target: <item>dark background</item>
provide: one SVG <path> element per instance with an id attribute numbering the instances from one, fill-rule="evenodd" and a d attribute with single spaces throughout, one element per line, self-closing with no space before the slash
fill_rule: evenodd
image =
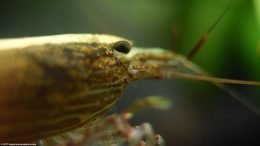
<path id="1" fill-rule="evenodd" d="M 227 0 L 212 1 L 208 0 L 107 0 L 47 0 L 43 1 L 29 0 L 0 0 L 0 37 L 15 37 L 73 33 L 102 33 L 118 35 L 133 40 L 137 46 L 156 47 L 166 48 L 181 54 L 186 55 L 201 36 L 221 13 L 226 5 Z M 143 122 L 150 122 L 156 131 L 164 137 L 168 146 L 180 146 L 249 145 L 260 145 L 260 116 L 211 84 L 197 81 L 174 79 L 160 81 L 156 80 L 135 82 L 130 84 L 120 101 L 113 109 L 119 111 L 135 99 L 151 95 L 160 95 L 172 98 L 173 106 L 169 111 L 145 110 L 136 114 L 132 124 L 139 124 Z M 195 62 L 216 76 L 235 79 L 260 80 L 260 11 L 259 0 L 234 0 L 228 12 L 224 18 L 211 34 L 207 43 L 194 59 Z M 232 86 L 237 90 L 241 91 L 247 100 L 260 107 L 260 87 L 248 86 Z"/>

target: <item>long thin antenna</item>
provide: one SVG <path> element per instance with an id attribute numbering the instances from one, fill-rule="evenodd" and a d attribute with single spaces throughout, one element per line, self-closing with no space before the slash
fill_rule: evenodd
<path id="1" fill-rule="evenodd" d="M 193 48 L 189 54 L 187 55 L 187 59 L 190 60 L 192 59 L 199 50 L 199 49 L 203 48 L 202 47 L 205 43 L 208 37 L 208 36 L 216 26 L 223 18 L 229 9 L 231 2 L 231 0 L 228 0 L 227 4 L 224 10 L 221 14 L 216 20 L 210 27 L 206 32 L 203 36 L 202 34 L 202 36 L 198 42 Z"/>
<path id="2" fill-rule="evenodd" d="M 260 109 L 254 104 L 247 100 L 247 98 L 240 94 L 238 91 L 234 90 L 223 84 L 222 83 L 236 84 L 251 85 L 260 86 L 260 82 L 254 81 L 233 80 L 227 79 L 217 78 L 204 75 L 197 74 L 197 75 L 182 73 L 174 72 L 170 72 L 166 75 L 169 77 L 174 77 L 178 78 L 189 79 L 205 81 L 211 82 L 218 87 L 223 90 L 234 98 L 239 102 L 244 105 L 250 110 L 254 112 L 259 116 L 260 116 Z"/>
<path id="3" fill-rule="evenodd" d="M 228 79 L 212 77 L 200 74 L 196 75 L 185 73 L 174 72 L 170 72 L 165 75 L 168 77 L 174 77 L 186 79 L 197 80 L 205 81 L 210 82 L 218 83 L 233 84 L 247 85 L 256 86 L 260 86 L 260 82 L 256 81 L 239 80 Z"/>

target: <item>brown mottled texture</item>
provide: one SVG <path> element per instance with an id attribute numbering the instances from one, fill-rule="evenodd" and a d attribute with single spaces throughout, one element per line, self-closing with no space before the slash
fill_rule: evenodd
<path id="1" fill-rule="evenodd" d="M 127 62 L 122 62 L 114 56 L 112 48 L 108 44 L 98 45 L 94 45 L 73 43 L 71 44 L 62 45 L 48 44 L 44 45 L 27 47 L 26 49 L 20 49 L 4 50 L 0 52 L 0 60 L 1 64 L 0 69 L 0 126 L 0 140 L 11 141 L 29 141 L 61 133 L 80 126 L 94 120 L 102 115 L 117 101 L 126 85 L 128 77 Z"/>

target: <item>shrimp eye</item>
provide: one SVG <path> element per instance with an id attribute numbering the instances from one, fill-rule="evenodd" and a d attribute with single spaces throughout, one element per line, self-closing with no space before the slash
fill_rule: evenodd
<path id="1" fill-rule="evenodd" d="M 126 54 L 130 52 L 131 48 L 131 45 L 126 41 L 117 41 L 119 42 L 115 42 L 112 47 L 114 47 L 112 48 L 121 53 L 122 53 Z"/>

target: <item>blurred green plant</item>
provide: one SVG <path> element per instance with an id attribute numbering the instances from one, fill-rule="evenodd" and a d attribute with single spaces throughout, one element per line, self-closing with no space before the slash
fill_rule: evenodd
<path id="1" fill-rule="evenodd" d="M 258 22 L 259 27 L 260 29 L 260 1 L 258 0 L 254 0 L 254 2 L 255 10 Z"/>

